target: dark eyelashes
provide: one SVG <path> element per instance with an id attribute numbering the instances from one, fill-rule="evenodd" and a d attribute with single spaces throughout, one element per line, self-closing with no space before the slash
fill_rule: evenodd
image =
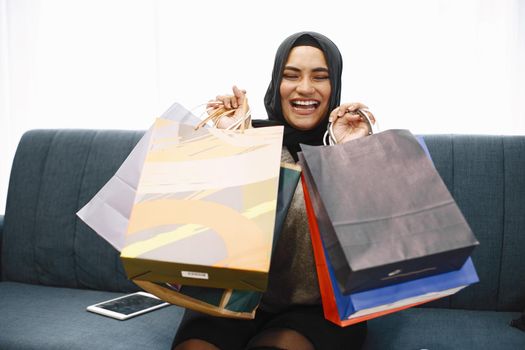
<path id="1" fill-rule="evenodd" d="M 283 74 L 283 79 L 299 79 L 300 77 L 299 75 L 287 74 Z M 331 78 L 328 76 L 315 76 L 311 79 L 316 80 L 327 80 Z"/>

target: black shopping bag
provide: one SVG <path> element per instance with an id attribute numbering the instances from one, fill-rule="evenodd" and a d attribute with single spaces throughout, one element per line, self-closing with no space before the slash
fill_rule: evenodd
<path id="1" fill-rule="evenodd" d="M 300 157 L 305 176 L 312 178 L 312 185 L 309 189 L 321 234 L 341 292 L 345 294 L 381 287 L 454 270 L 460 269 L 471 254 L 474 247 L 479 244 L 443 181 L 415 137 L 408 130 L 390 130 L 334 146 L 315 146 L 301 145 L 302 151 Z"/>

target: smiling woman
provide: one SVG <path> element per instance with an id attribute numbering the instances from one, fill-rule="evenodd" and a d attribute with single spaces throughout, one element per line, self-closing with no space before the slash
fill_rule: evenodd
<path id="1" fill-rule="evenodd" d="M 328 67 L 323 52 L 318 48 L 311 46 L 298 46 L 293 48 L 290 52 L 286 66 L 284 67 L 283 78 L 280 86 L 281 102 L 284 117 L 288 124 L 299 130 L 309 130 L 314 128 L 320 123 L 327 113 L 331 91 Z"/>
<path id="2" fill-rule="evenodd" d="M 366 333 L 366 323 L 341 328 L 326 320 L 322 309 L 302 189 L 300 184 L 296 190 L 281 233 L 272 254 L 268 288 L 264 294 L 254 320 L 239 320 L 223 319 L 187 310 L 174 342 L 175 349 L 302 349 L 361 349 Z M 296 162 L 300 144 L 320 145 L 329 120 L 334 124 L 334 135 L 341 142 L 368 135 L 369 126 L 356 111 L 366 107 L 360 103 L 340 103 L 342 64 L 342 58 L 338 48 L 330 39 L 316 32 L 300 32 L 287 37 L 277 50 L 272 76 L 264 101 L 269 120 L 254 121 L 254 126 L 258 127 L 278 124 L 284 126 L 282 162 Z M 211 115 L 220 108 L 231 109 L 247 104 L 246 91 L 234 86 L 232 95 L 219 95 L 207 105 Z M 224 117 L 233 121 L 222 123 L 225 127 L 243 115 L 238 110 Z M 372 123 L 376 121 L 370 113 Z"/>

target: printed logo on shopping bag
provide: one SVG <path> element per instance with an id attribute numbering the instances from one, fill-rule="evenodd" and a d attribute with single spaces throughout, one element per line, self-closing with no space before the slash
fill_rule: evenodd
<path id="1" fill-rule="evenodd" d="M 430 268 L 425 268 L 413 271 L 405 272 L 403 274 L 403 270 L 399 269 L 397 269 L 388 273 L 386 277 L 381 278 L 381 280 L 388 280 L 396 278 L 405 277 L 414 275 L 418 274 L 427 273 L 431 271 L 436 270 L 436 267 L 428 267 Z"/>
<path id="2" fill-rule="evenodd" d="M 209 279 L 208 273 L 203 272 L 187 271 L 181 271 L 182 278 L 183 277 L 187 278 L 202 279 Z"/>
<path id="3" fill-rule="evenodd" d="M 389 273 L 388 272 L 388 277 L 391 277 L 397 275 L 403 271 L 401 269 L 397 269 L 393 271 Z"/>

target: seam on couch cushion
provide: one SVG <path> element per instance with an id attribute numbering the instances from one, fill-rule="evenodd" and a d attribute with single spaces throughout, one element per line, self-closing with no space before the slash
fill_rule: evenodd
<path id="1" fill-rule="evenodd" d="M 469 308 L 481 310 L 498 310 L 498 281 L 500 280 L 501 258 L 502 222 L 503 218 L 502 195 L 503 188 L 502 157 L 499 137 L 492 135 L 464 135 L 457 138 L 455 145 L 456 160 L 455 165 L 456 190 L 460 192 L 457 199 L 459 205 L 463 206 L 464 214 L 481 245 L 473 250 L 473 260 L 481 282 L 476 284 L 457 294 L 453 297 L 452 308 Z"/>
<path id="2" fill-rule="evenodd" d="M 507 184 L 505 180 L 505 149 L 503 141 L 503 137 L 500 137 L 500 143 L 502 158 L 502 172 L 503 176 L 502 197 L 502 204 L 503 208 L 502 213 L 502 221 L 501 228 L 502 236 L 500 250 L 500 255 L 503 259 L 506 234 L 505 229 L 505 224 L 506 210 L 505 206 L 506 202 L 505 198 L 506 192 L 506 188 Z M 502 279 L 503 269 L 503 264 L 500 258 L 498 273 L 498 277 L 496 294 L 496 298 L 497 302 L 496 308 L 499 312 L 501 309 L 501 303 L 500 296 Z"/>
<path id="3" fill-rule="evenodd" d="M 115 261 L 115 268 L 117 275 L 123 275 L 127 280 L 127 276 L 123 267 L 123 265 L 120 258 L 120 255 L 117 255 Z M 129 155 L 145 133 L 144 131 L 135 131 L 135 138 L 131 141 L 128 154 Z M 128 286 L 123 285 L 119 287 L 122 290 L 129 290 Z M 136 286 L 133 282 L 129 282 L 132 284 L 130 285 Z"/>
<path id="4" fill-rule="evenodd" d="M 39 181 L 37 195 L 36 205 L 34 213 L 31 237 L 33 244 L 33 250 L 32 248 L 33 256 L 33 263 L 35 268 L 36 276 L 38 283 L 42 284 L 41 276 L 42 276 L 39 270 L 39 266 L 36 260 L 36 235 L 37 233 L 36 224 L 40 208 L 41 199 L 42 187 L 43 176 L 39 176 Z M 49 155 L 51 146 L 55 141 L 58 134 L 58 130 L 52 130 L 53 134 L 49 141 L 44 161 L 42 167 L 42 174 L 44 174 L 48 164 Z"/>
<path id="5" fill-rule="evenodd" d="M 36 226 L 36 215 L 38 195 L 42 186 L 41 178 L 37 175 L 26 188 L 25 183 L 28 176 L 36 171 L 40 172 L 44 167 L 44 163 L 48 156 L 50 140 L 54 137 L 53 131 L 41 130 L 29 130 L 23 134 L 18 144 L 11 168 L 4 225 L 4 244 L 2 257 L 3 263 L 2 279 L 35 284 L 39 283 L 35 263 L 36 259 L 34 242 Z M 37 162 L 26 163 L 34 156 L 32 148 L 39 148 L 37 152 L 40 156 Z"/>
<path id="6" fill-rule="evenodd" d="M 455 190 L 456 186 L 455 181 L 455 148 L 454 139 L 455 141 L 454 135 L 450 134 L 448 135 L 450 142 L 450 150 L 452 161 L 450 162 L 451 164 L 451 177 L 450 184 L 451 182 L 451 187 L 450 192 L 454 199 L 455 197 Z M 451 296 L 447 298 L 446 307 L 451 309 L 452 305 L 453 296 Z"/>
<path id="7" fill-rule="evenodd" d="M 523 262 L 523 248 L 525 241 L 525 219 L 523 215 L 525 212 L 525 201 L 523 201 L 525 194 L 525 179 L 523 175 L 525 167 L 525 159 L 523 151 L 525 147 L 525 139 L 521 136 L 505 136 L 503 139 L 503 145 L 505 165 L 505 200 L 503 205 L 504 211 L 504 231 L 502 234 L 504 239 L 503 246 L 503 254 L 501 260 L 501 280 L 499 285 L 500 291 L 498 298 L 498 306 L 500 310 L 511 311 L 522 311 L 525 307 L 525 281 L 523 278 L 525 271 L 525 265 Z"/>
<path id="8" fill-rule="evenodd" d="M 78 188 L 76 202 L 76 210 L 78 210 L 80 206 L 80 197 L 83 186 L 84 179 L 86 170 L 86 166 L 91 153 L 94 141 L 96 137 L 99 133 L 97 130 L 92 136 L 89 145 L 88 150 L 84 162 L 81 173 L 81 177 Z M 78 231 L 77 228 L 78 218 L 75 218 L 74 224 L 73 235 L 74 235 L 73 240 L 73 252 L 74 256 L 73 258 L 74 262 L 75 282 L 76 286 L 80 286 L 80 282 L 78 276 L 78 264 L 77 257 L 78 255 L 76 250 L 77 244 Z"/>

